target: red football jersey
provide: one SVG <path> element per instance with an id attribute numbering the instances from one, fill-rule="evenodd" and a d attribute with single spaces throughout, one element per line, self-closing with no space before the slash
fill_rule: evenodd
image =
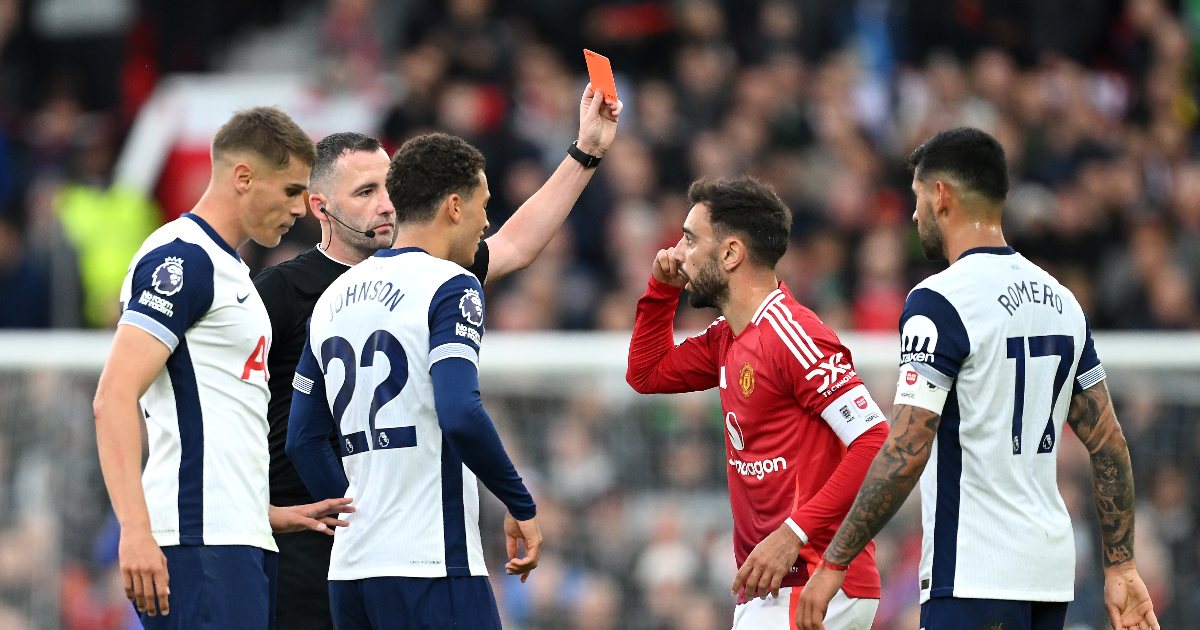
<path id="1" fill-rule="evenodd" d="M 885 420 L 854 370 L 851 354 L 832 330 L 810 310 L 796 302 L 783 284 L 766 298 L 747 327 L 736 336 L 722 317 L 702 332 L 674 346 L 673 321 L 680 289 L 653 280 L 639 303 L 629 357 L 628 381 L 641 393 L 670 393 L 719 387 L 724 418 L 728 484 L 734 523 L 734 553 L 739 568 L 758 543 L 789 519 L 810 538 L 782 586 L 804 585 L 846 514 L 886 431 L 872 437 L 873 449 L 858 453 L 856 482 L 849 484 L 829 481 L 855 439 Z M 880 582 L 872 542 L 851 564 L 842 590 L 853 598 L 879 598 Z"/>

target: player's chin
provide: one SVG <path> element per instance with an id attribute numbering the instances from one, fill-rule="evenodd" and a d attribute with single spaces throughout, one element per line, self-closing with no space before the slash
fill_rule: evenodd
<path id="1" fill-rule="evenodd" d="M 276 246 L 281 242 L 284 231 L 273 230 L 271 231 L 251 238 L 260 245 L 267 248 L 272 248 Z"/>

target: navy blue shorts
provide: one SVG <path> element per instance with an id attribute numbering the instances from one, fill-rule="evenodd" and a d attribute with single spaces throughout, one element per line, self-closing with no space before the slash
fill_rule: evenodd
<path id="1" fill-rule="evenodd" d="M 920 621 L 922 630 L 1060 630 L 1064 629 L 1068 602 L 1042 602 L 955 598 L 940 597 L 931 599 L 921 605 Z"/>
<path id="2" fill-rule="evenodd" d="M 455 628 L 474 630 L 501 630 L 496 602 L 487 577 L 481 576 L 433 578 L 385 577 L 357 580 L 330 580 L 329 585 L 330 602 L 336 628 L 340 630 L 441 630 Z"/>
<path id="3" fill-rule="evenodd" d="M 162 550 L 167 559 L 170 591 L 170 615 L 159 614 L 153 617 L 140 612 L 139 616 L 145 630 L 221 630 L 239 628 L 248 630 L 273 628 L 274 611 L 273 606 L 277 554 L 257 547 L 245 546 L 164 546 Z"/>

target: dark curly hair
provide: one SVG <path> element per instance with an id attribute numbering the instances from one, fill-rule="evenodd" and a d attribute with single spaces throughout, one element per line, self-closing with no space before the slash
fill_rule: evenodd
<path id="1" fill-rule="evenodd" d="M 719 239 L 734 232 L 745 240 L 750 259 L 757 265 L 773 269 L 787 249 L 792 219 L 791 211 L 772 188 L 752 177 L 747 176 L 736 179 L 703 178 L 693 183 L 688 192 L 688 200 L 691 205 L 702 203 L 707 204 L 715 238 Z"/>
<path id="2" fill-rule="evenodd" d="M 387 192 L 395 208 L 397 223 L 426 222 L 434 218 L 439 204 L 450 194 L 470 196 L 479 182 L 479 174 L 485 167 L 484 157 L 477 149 L 461 138 L 443 133 L 429 133 L 407 140 L 392 156 L 386 181 Z"/>

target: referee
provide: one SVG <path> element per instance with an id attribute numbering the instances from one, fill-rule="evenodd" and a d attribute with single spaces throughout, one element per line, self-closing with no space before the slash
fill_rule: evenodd
<path id="1" fill-rule="evenodd" d="M 284 450 L 294 373 L 307 335 L 307 323 L 317 299 L 332 282 L 353 265 L 392 245 L 395 239 L 395 211 L 385 187 L 390 158 L 377 139 L 358 133 L 335 133 L 318 142 L 309 184 L 309 207 L 321 223 L 321 243 L 286 262 L 263 270 L 254 282 L 271 318 L 273 340 L 268 357 L 270 400 L 268 407 L 271 505 L 284 506 L 314 502 Z M 495 235 L 481 242 L 469 270 L 483 283 L 490 278 L 499 278 L 530 265 L 560 227 L 615 138 L 621 103 L 596 97 L 589 84 L 581 97 L 579 137 L 547 182 L 513 214 Z M 328 596 L 327 575 L 333 537 L 314 532 L 276 535 L 279 552 L 275 627 L 300 630 L 333 628 Z M 432 141 L 435 153 L 421 157 L 436 162 L 438 141 Z"/>

